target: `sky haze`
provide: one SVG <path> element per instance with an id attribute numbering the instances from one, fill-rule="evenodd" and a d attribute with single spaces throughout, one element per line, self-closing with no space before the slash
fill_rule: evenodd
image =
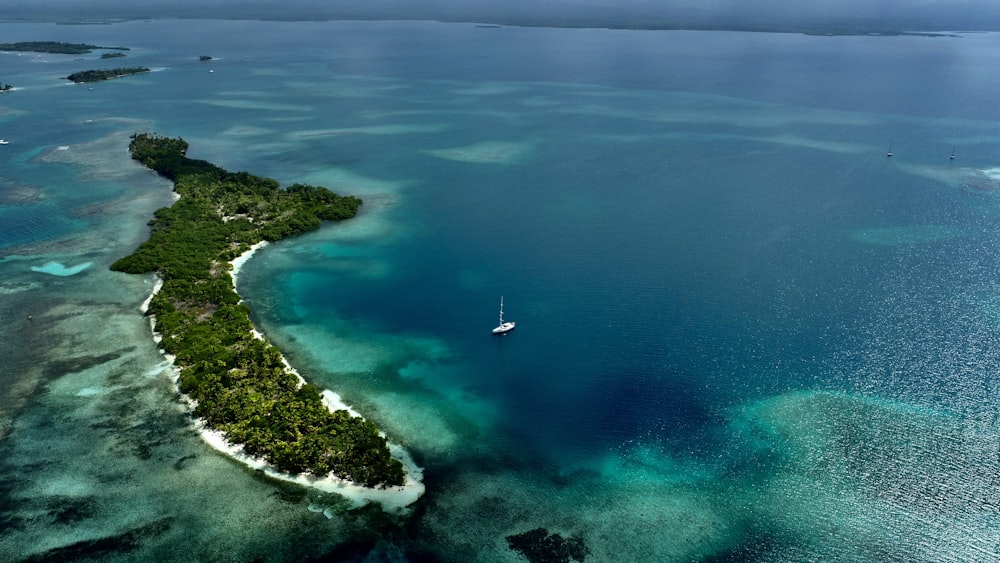
<path id="1" fill-rule="evenodd" d="M 1000 2 L 992 0 L 771 0 L 511 0 L 502 2 L 495 0 L 364 0 L 289 0 L 282 2 L 267 0 L 149 0 L 138 3 L 133 0 L 14 0 L 5 3 L 3 19 L 65 20 L 87 18 L 140 18 L 155 17 L 285 19 L 432 19 L 532 25 L 679 28 L 725 27 L 730 28 L 820 31 L 824 29 L 892 30 L 1000 30 Z"/>

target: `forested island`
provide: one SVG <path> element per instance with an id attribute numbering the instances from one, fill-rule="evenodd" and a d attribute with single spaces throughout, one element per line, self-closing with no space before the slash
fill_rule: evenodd
<path id="1" fill-rule="evenodd" d="M 66 77 L 67 80 L 71 80 L 75 83 L 86 83 L 102 81 L 141 73 L 150 72 L 150 69 L 146 67 L 129 67 L 127 68 L 121 68 L 101 70 L 90 70 L 73 73 Z"/>
<path id="2" fill-rule="evenodd" d="M 100 59 L 122 58 L 126 57 L 125 53 L 119 52 L 112 52 L 110 53 L 105 53 L 101 54 Z"/>
<path id="3" fill-rule="evenodd" d="M 94 50 L 105 50 L 126 51 L 130 49 L 123 47 L 106 47 L 87 44 L 44 41 L 34 41 L 28 42 L 4 43 L 0 44 L 0 51 L 33 52 L 57 54 L 86 54 L 90 53 Z"/>
<path id="4" fill-rule="evenodd" d="M 264 459 L 284 473 L 323 476 L 330 474 L 374 488 L 404 484 L 403 464 L 390 456 L 385 438 L 380 435 L 375 424 L 340 410 L 332 413 L 322 401 L 319 388 L 303 382 L 286 367 L 279 349 L 254 335 L 248 309 L 234 289 L 229 263 L 258 242 L 278 240 L 319 227 L 322 220 L 342 220 L 355 216 L 362 202 L 356 197 L 336 195 L 325 188 L 296 183 L 282 190 L 276 181 L 242 172 L 231 173 L 206 161 L 186 158 L 188 145 L 183 139 L 144 134 L 133 134 L 129 148 L 133 158 L 172 181 L 180 199 L 170 207 L 157 210 L 150 222 L 151 236 L 130 255 L 115 262 L 110 269 L 135 274 L 156 272 L 163 285 L 151 300 L 148 312 L 155 316 L 155 331 L 161 335 L 161 349 L 175 357 L 180 391 L 196 402 L 194 414 L 212 428 L 221 431 L 231 443 L 242 445 L 246 454 Z"/>

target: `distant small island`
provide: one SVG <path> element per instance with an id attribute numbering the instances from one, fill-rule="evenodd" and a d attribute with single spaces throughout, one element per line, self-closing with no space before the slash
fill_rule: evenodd
<path id="1" fill-rule="evenodd" d="M 87 44 L 43 41 L 34 41 L 32 42 L 26 42 L 4 43 L 0 44 L 0 51 L 31 52 L 58 54 L 69 54 L 73 55 L 86 54 L 90 53 L 95 50 L 105 50 L 126 51 L 130 49 L 123 47 L 107 47 Z"/>
<path id="2" fill-rule="evenodd" d="M 174 191 L 181 196 L 172 206 L 155 211 L 150 237 L 131 254 L 112 263 L 111 270 L 136 274 L 156 272 L 163 284 L 148 303 L 163 350 L 172 355 L 179 371 L 179 390 L 195 402 L 194 414 L 249 455 L 264 459 L 280 471 L 291 474 L 334 475 L 372 488 L 405 484 L 403 464 L 390 456 L 387 442 L 374 424 L 344 410 L 330 411 L 317 387 L 303 382 L 287 367 L 279 350 L 254 332 L 249 310 L 235 290 L 229 263 L 262 241 L 275 241 L 318 228 L 323 220 L 343 220 L 354 216 L 362 202 L 359 198 L 337 195 L 324 188 L 297 183 L 282 190 L 276 181 L 242 172 L 232 173 L 203 160 L 187 159 L 188 144 L 184 140 L 136 133 L 128 147 L 133 158 L 174 182 Z"/>
<path id="3" fill-rule="evenodd" d="M 105 53 L 101 54 L 101 59 L 122 58 L 127 56 L 124 53 L 120 52 L 113 52 L 109 53 Z"/>
<path id="4" fill-rule="evenodd" d="M 102 81 L 142 73 L 150 72 L 150 69 L 146 67 L 129 67 L 127 68 L 121 68 L 101 70 L 88 70 L 71 74 L 65 79 L 78 83 L 86 83 Z"/>

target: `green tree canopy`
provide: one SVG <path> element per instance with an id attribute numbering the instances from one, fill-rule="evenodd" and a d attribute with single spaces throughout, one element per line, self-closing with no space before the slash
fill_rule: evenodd
<path id="1" fill-rule="evenodd" d="M 264 458 L 284 473 L 332 474 L 369 486 L 401 485 L 405 479 L 402 464 L 390 456 L 385 439 L 374 424 L 341 410 L 332 413 L 323 403 L 318 388 L 302 383 L 286 367 L 276 347 L 253 336 L 249 310 L 234 289 L 228 262 L 262 240 L 277 240 L 319 227 L 323 220 L 342 220 L 355 216 L 362 201 L 355 197 L 338 195 L 324 188 L 297 183 L 283 190 L 276 181 L 242 172 L 232 173 L 203 160 L 189 159 L 187 141 L 157 135 L 135 134 L 129 148 L 133 158 L 171 180 L 181 198 L 170 207 L 158 209 L 150 223 L 150 237 L 131 254 L 113 263 L 112 270 L 133 273 L 157 272 L 164 284 L 149 304 L 164 351 L 173 355 L 180 372 L 180 390 L 198 403 L 194 413 L 252 455 Z"/>

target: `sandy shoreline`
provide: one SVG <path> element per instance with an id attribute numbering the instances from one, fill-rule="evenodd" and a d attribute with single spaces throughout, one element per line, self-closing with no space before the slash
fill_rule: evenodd
<path id="1" fill-rule="evenodd" d="M 257 250 L 269 244 L 267 241 L 261 241 L 249 247 L 250 249 L 235 258 L 230 262 L 231 268 L 231 275 L 233 282 L 234 291 L 237 291 L 237 284 L 238 274 L 245 264 L 254 254 Z"/>
<path id="2" fill-rule="evenodd" d="M 416 501 L 424 492 L 423 469 L 416 465 L 409 453 L 401 445 L 389 443 L 388 447 L 392 456 L 403 464 L 405 472 L 405 485 L 377 489 L 366 487 L 331 475 L 323 478 L 301 475 L 292 475 L 279 472 L 262 459 L 243 454 L 242 446 L 229 443 L 221 432 L 208 428 L 203 420 L 195 418 L 194 425 L 202 439 L 210 446 L 250 467 L 264 472 L 272 477 L 344 496 L 349 499 L 354 507 L 359 507 L 371 502 L 377 502 L 387 511 L 401 511 Z M 332 411 L 346 410 L 353 416 L 362 417 L 359 413 L 344 403 L 339 395 L 329 390 L 322 390 L 323 403 Z M 168 372 L 178 392 L 193 412 L 196 403 L 179 391 L 179 370 L 174 364 L 174 358 L 160 349 L 166 360 L 164 370 Z M 233 284 L 235 289 L 239 271 L 258 249 L 266 245 L 266 240 L 256 244 L 231 262 Z M 152 299 L 162 287 L 163 281 L 157 278 L 151 293 L 141 306 L 141 311 L 146 314 Z M 282 355 L 282 361 L 288 370 L 296 376 L 302 384 L 306 382 Z M 161 336 L 155 332 L 155 319 L 150 315 L 150 325 L 155 340 L 158 344 Z M 265 336 L 254 328 L 253 335 L 263 340 Z"/>

